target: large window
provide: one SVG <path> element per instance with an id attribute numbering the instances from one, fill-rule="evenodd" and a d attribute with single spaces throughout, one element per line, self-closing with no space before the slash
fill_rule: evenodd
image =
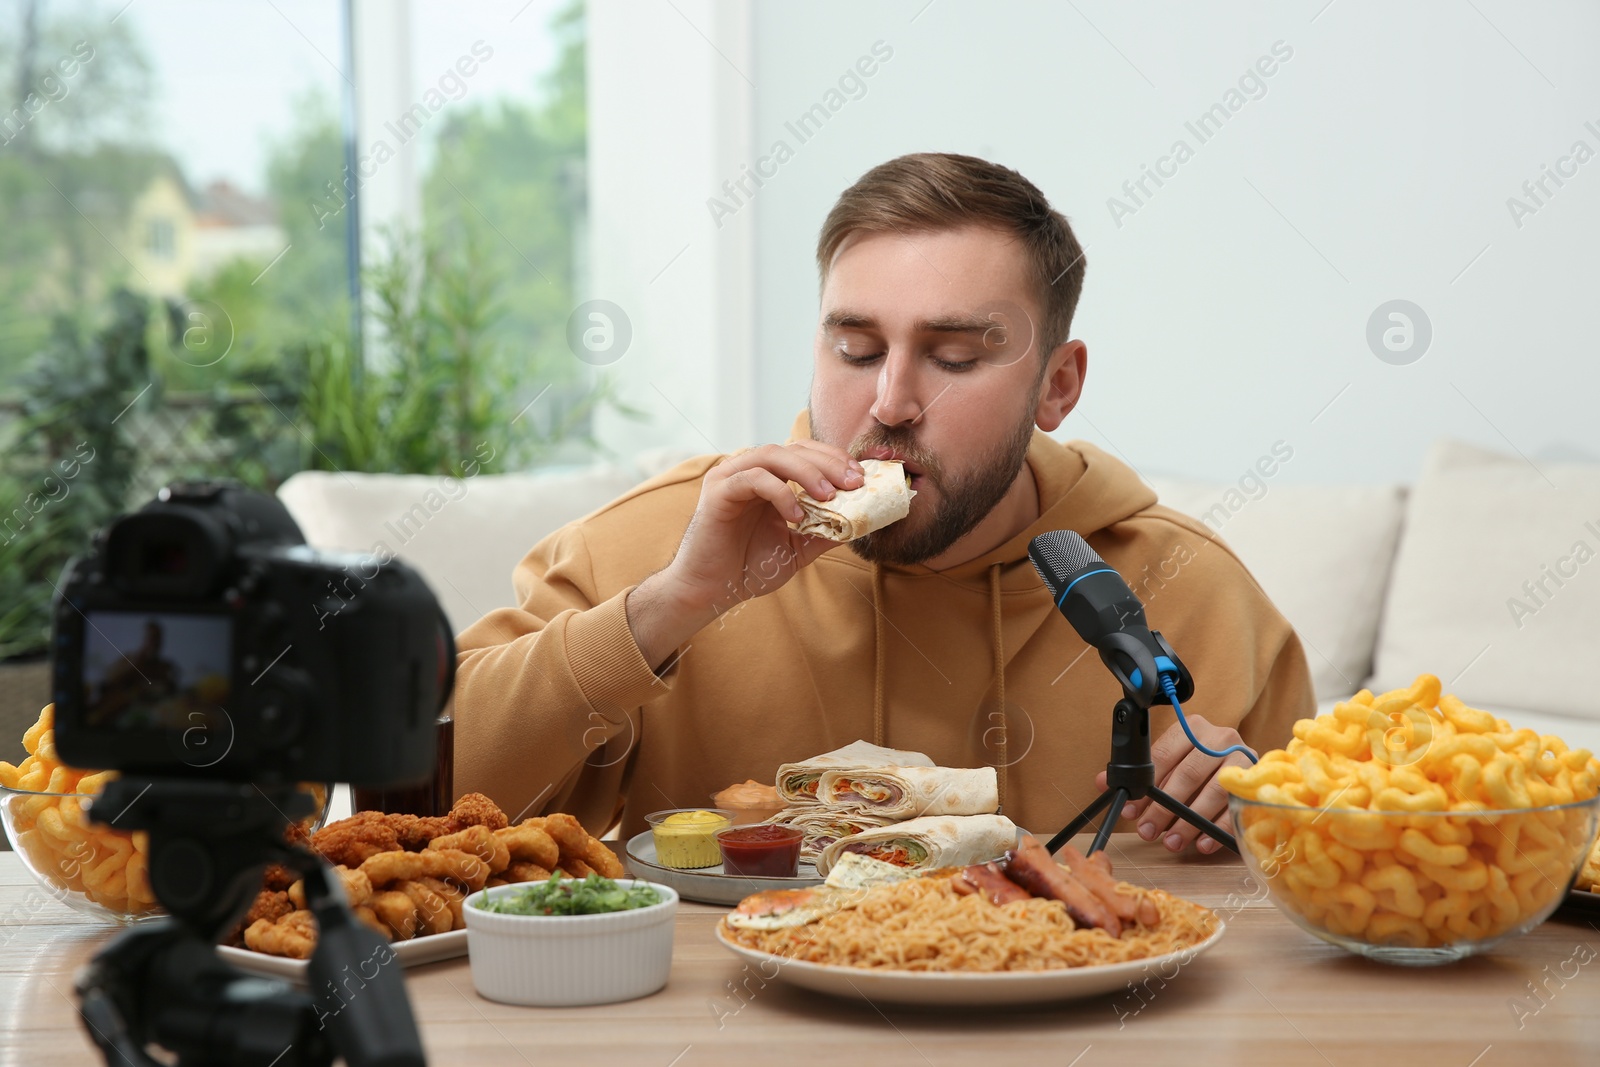
<path id="1" fill-rule="evenodd" d="M 95 524 L 177 477 L 226 477 L 269 490 L 301 468 L 453 474 L 491 436 L 500 471 L 588 458 L 590 413 L 608 397 L 606 383 L 566 349 L 567 318 L 582 288 L 586 143 L 583 0 L 512 0 L 465 5 L 437 0 L 291 0 L 222 4 L 200 0 L 16 0 L 0 8 L 0 460 L 0 552 L 6 604 L 49 597 L 42 580 Z M 31 649 L 43 633 L 41 612 L 0 614 L 0 658 Z"/>

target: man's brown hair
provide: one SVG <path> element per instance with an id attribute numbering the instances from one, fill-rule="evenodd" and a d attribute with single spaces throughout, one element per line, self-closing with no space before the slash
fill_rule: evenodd
<path id="1" fill-rule="evenodd" d="M 872 168 L 842 193 L 822 225 L 817 250 L 819 272 L 824 281 L 834 256 L 848 236 L 855 232 L 907 234 L 951 229 L 971 225 L 988 225 L 1016 236 L 1023 246 L 1042 311 L 1040 331 L 1041 362 L 1058 345 L 1069 339 L 1070 324 L 1081 292 L 1086 266 L 1083 251 L 1065 217 L 1053 209 L 1039 189 L 1016 171 L 976 157 L 945 153 L 916 153 L 902 156 Z"/>

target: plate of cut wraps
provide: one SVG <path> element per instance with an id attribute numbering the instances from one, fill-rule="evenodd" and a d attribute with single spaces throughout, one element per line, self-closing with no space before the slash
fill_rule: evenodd
<path id="1" fill-rule="evenodd" d="M 650 832 L 635 835 L 627 844 L 628 862 L 636 874 L 671 886 L 686 899 L 712 904 L 733 904 L 758 891 L 808 887 L 822 882 L 844 854 L 862 855 L 911 872 L 983 862 L 1001 854 L 1018 842 L 1019 828 L 998 812 L 997 776 L 994 768 L 940 768 L 924 753 L 886 748 L 861 740 L 841 748 L 779 767 L 774 786 L 776 801 L 784 806 L 765 822 L 794 826 L 804 832 L 799 872 L 796 878 L 760 879 L 723 874 L 721 866 L 677 871 L 657 864 Z"/>

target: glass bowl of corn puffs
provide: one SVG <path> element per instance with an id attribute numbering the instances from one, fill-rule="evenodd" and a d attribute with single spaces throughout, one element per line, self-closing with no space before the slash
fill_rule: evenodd
<path id="1" fill-rule="evenodd" d="M 1373 959 L 1408 965 L 1442 964 L 1486 950 L 1541 924 L 1562 901 L 1584 861 L 1594 835 L 1600 798 L 1530 809 L 1417 812 L 1357 810 L 1269 804 L 1232 797 L 1230 804 L 1244 862 L 1276 906 L 1301 928 L 1326 941 Z"/>
<path id="2" fill-rule="evenodd" d="M 1410 966 L 1444 963 L 1478 953 L 1540 925 L 1559 905 L 1586 860 L 1600 817 L 1600 763 L 1585 749 L 1570 749 L 1557 737 L 1519 728 L 1441 692 L 1438 678 L 1423 674 L 1410 687 L 1377 696 L 1365 689 L 1327 714 L 1298 722 L 1286 748 L 1265 753 L 1252 768 L 1228 767 L 1221 773 L 1240 850 L 1252 874 L 1291 921 L 1319 938 L 1374 959 Z"/>
<path id="3" fill-rule="evenodd" d="M 87 771 L 66 766 L 59 760 L 54 743 L 53 705 L 47 705 L 22 738 L 27 757 L 18 765 L 0 761 L 0 819 L 10 844 L 39 885 L 56 900 L 96 917 L 120 923 L 130 923 L 161 915 L 148 880 L 147 834 L 90 823 L 86 815 L 95 795 L 115 774 L 107 771 Z"/>
<path id="4" fill-rule="evenodd" d="M 89 915 L 116 923 L 131 924 L 164 914 L 152 893 L 148 875 L 148 834 L 90 822 L 87 816 L 97 795 L 117 772 L 77 769 L 61 763 L 54 744 L 53 705 L 48 705 L 22 738 L 27 757 L 18 765 L 0 760 L 0 817 L 8 842 L 39 885 L 53 898 Z M 330 791 L 322 784 L 302 784 L 302 788 L 312 795 L 315 812 L 297 828 L 302 837 L 316 830 L 326 818 Z"/>
<path id="5" fill-rule="evenodd" d="M 10 844 L 32 876 L 51 897 L 82 912 L 117 923 L 131 924 L 164 914 L 152 892 L 148 875 L 148 835 L 142 831 L 129 831 L 89 822 L 88 813 L 100 788 L 115 772 L 69 772 L 54 777 L 66 791 L 34 791 L 0 786 L 0 821 Z M 326 787 L 308 788 L 322 807 L 307 823 L 307 833 L 314 831 L 326 811 Z"/>
<path id="6" fill-rule="evenodd" d="M 118 923 L 133 923 L 163 914 L 150 888 L 147 863 L 148 835 L 89 823 L 87 813 L 99 782 L 90 781 L 88 791 L 37 791 L 0 787 L 0 817 L 8 840 L 34 879 L 52 898 L 93 916 Z"/>

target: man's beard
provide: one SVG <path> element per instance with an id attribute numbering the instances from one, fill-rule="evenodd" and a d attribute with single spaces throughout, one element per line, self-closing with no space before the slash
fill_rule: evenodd
<path id="1" fill-rule="evenodd" d="M 939 498 L 935 512 L 919 521 L 907 518 L 849 542 L 849 546 L 862 560 L 902 566 L 924 562 L 943 553 L 987 516 L 1009 490 L 1024 463 L 1034 427 L 1031 415 L 1034 405 L 1029 404 L 1030 417 L 1020 421 L 1011 436 L 993 449 L 972 471 L 958 478 L 947 478 L 939 461 L 920 447 L 912 430 L 880 426 L 852 441 L 847 451 L 857 457 L 876 445 L 893 450 L 921 466 L 924 478 L 937 489 Z"/>

